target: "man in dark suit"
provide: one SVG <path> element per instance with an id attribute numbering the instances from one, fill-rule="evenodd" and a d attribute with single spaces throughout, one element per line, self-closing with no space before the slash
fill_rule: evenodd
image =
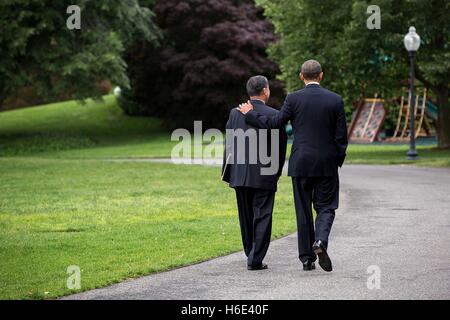
<path id="1" fill-rule="evenodd" d="M 280 112 L 273 116 L 262 115 L 254 106 L 252 102 L 240 105 L 239 109 L 246 117 L 247 123 L 259 128 L 280 128 L 290 120 L 294 131 L 294 139 L 289 164 L 288 175 L 292 177 L 294 197 L 297 218 L 299 258 L 302 262 L 304 271 L 315 269 L 314 262 L 319 257 L 319 265 L 326 271 L 332 271 L 332 264 L 327 252 L 328 240 L 338 204 L 339 198 L 339 186 L 338 167 L 342 166 L 346 155 L 347 143 L 347 131 L 343 101 L 339 95 L 320 86 L 323 74 L 320 64 L 314 60 L 308 60 L 302 65 L 300 77 L 305 84 L 305 88 L 288 95 Z M 312 203 L 316 212 L 315 229 L 313 220 Z"/>
<path id="2" fill-rule="evenodd" d="M 234 107 L 230 113 L 226 127 L 227 131 L 222 172 L 224 181 L 228 182 L 230 187 L 235 188 L 242 239 L 245 253 L 247 257 L 247 270 L 259 270 L 268 268 L 263 262 L 270 243 L 274 202 L 277 185 L 285 160 L 287 137 L 285 130 L 275 130 L 257 129 L 246 123 L 245 117 Z M 266 105 L 270 95 L 270 91 L 267 78 L 263 76 L 253 76 L 247 82 L 247 92 L 255 109 L 262 115 L 271 116 L 277 115 L 278 111 Z M 266 160 L 270 157 L 270 163 Z M 261 149 L 263 144 L 266 148 Z"/>

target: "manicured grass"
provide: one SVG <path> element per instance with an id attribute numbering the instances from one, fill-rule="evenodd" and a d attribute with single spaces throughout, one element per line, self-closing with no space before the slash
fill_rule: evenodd
<path id="1" fill-rule="evenodd" d="M 72 101 L 0 113 L 0 156 L 35 156 L 51 158 L 87 158 L 170 157 L 171 151 L 176 142 L 170 141 L 170 133 L 162 130 L 158 119 L 150 118 L 129 117 L 125 115 L 117 105 L 114 96 L 106 96 L 103 102 L 89 100 L 84 106 Z M 408 145 L 349 145 L 347 163 L 370 164 L 412 164 L 405 159 L 405 154 L 408 149 Z M 418 147 L 421 159 L 413 164 L 425 166 L 450 166 L 450 150 L 438 150 L 432 145 Z"/>
<path id="2" fill-rule="evenodd" d="M 81 280 L 82 290 L 103 286 L 129 278 L 196 262 L 232 252 L 241 250 L 239 227 L 233 190 L 220 181 L 220 168 L 210 167 L 128 162 L 118 163 L 99 160 L 71 160 L 15 157 L 11 158 L 0 158 L 0 174 L 2 182 L 0 189 L 0 299 L 49 298 L 74 293 L 66 288 L 67 270 L 68 265 L 78 265 L 81 269 Z M 295 217 L 289 177 L 283 177 L 280 183 L 274 215 L 274 238 L 295 231 Z M 245 269 L 245 259 L 241 265 Z"/>
<path id="3" fill-rule="evenodd" d="M 68 265 L 77 265 L 81 268 L 82 290 L 99 287 L 125 279 L 200 261 L 242 249 L 233 191 L 220 182 L 220 168 L 137 162 L 109 162 L 109 158 L 158 157 L 169 157 L 175 142 L 170 141 L 170 134 L 161 130 L 158 119 L 126 117 L 110 95 L 102 102 L 90 101 L 85 105 L 67 102 L 0 113 L 0 262 L 0 298 L 14 298 L 33 299 L 50 298 L 72 293 L 66 286 Z M 405 159 L 407 145 L 350 145 L 346 163 L 387 164 L 410 164 Z M 279 237 L 295 230 L 295 219 L 290 181 L 288 177 L 281 177 L 274 218 L 274 236 Z M 450 150 L 442 151 L 430 146 L 420 146 L 419 151 L 421 159 L 413 164 L 429 166 L 450 166 Z"/>
<path id="4" fill-rule="evenodd" d="M 43 157 L 62 158 L 134 156 L 165 156 L 170 155 L 170 151 L 175 142 L 170 142 L 170 135 L 162 130 L 158 119 L 126 116 L 118 106 L 114 96 L 106 96 L 103 101 L 97 101 L 89 100 L 83 105 L 73 101 L 64 102 L 4 112 L 0 112 L 0 156 L 24 156 L 37 155 Z"/>
<path id="5" fill-rule="evenodd" d="M 349 146 L 348 152 L 348 156 L 346 160 L 346 164 L 406 164 L 422 166 L 445 167 L 450 167 L 450 150 L 440 150 L 433 146 L 418 146 L 419 160 L 413 162 L 406 160 L 406 154 L 409 148 L 408 145 L 356 145 L 354 144 Z"/>

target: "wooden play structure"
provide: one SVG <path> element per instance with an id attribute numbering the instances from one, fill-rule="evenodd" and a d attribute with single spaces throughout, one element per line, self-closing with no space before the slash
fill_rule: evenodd
<path id="1" fill-rule="evenodd" d="M 349 139 L 351 142 L 362 143 L 371 143 L 379 139 L 379 134 L 386 116 L 386 110 L 384 107 L 384 99 L 378 99 L 376 93 L 373 99 L 365 99 L 358 104 L 356 112 L 353 117 L 349 130 Z"/>
<path id="2" fill-rule="evenodd" d="M 414 97 L 414 101 L 411 101 L 409 94 L 407 100 L 403 95 L 401 98 L 399 111 L 397 121 L 396 128 L 392 137 L 386 140 L 391 141 L 400 141 L 409 139 L 410 135 L 410 114 L 411 110 L 410 106 L 412 102 L 414 106 L 415 127 L 414 130 L 416 138 L 420 136 L 432 136 L 432 129 L 431 120 L 435 120 L 432 115 L 432 109 L 437 107 L 427 101 L 427 89 L 424 87 L 422 96 L 419 94 Z"/>
<path id="3" fill-rule="evenodd" d="M 404 142 L 408 140 L 410 136 L 410 114 L 411 110 L 410 105 L 413 103 L 415 122 L 414 132 L 416 138 L 421 137 L 429 137 L 435 135 L 434 128 L 434 124 L 437 120 L 438 114 L 438 107 L 431 102 L 427 96 L 427 88 L 422 89 L 418 88 L 412 102 L 408 93 L 395 100 L 400 104 L 396 124 L 395 130 L 392 137 L 385 139 L 386 142 Z M 373 98 L 361 100 L 357 105 L 349 128 L 348 135 L 350 141 L 356 143 L 372 143 L 381 140 L 379 136 L 387 114 L 383 99 L 379 99 L 377 93 Z"/>

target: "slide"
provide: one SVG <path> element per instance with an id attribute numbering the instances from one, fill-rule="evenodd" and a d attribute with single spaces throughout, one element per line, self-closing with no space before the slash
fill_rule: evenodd
<path id="1" fill-rule="evenodd" d="M 438 117 L 438 106 L 435 105 L 428 100 L 426 102 L 426 112 L 427 114 L 432 120 L 437 121 Z"/>
<path id="2" fill-rule="evenodd" d="M 428 117 L 434 121 L 437 121 L 438 115 L 438 106 L 435 105 L 427 99 L 426 104 L 426 113 Z M 423 105 L 422 104 L 422 97 L 419 97 L 419 106 Z M 405 97 L 405 101 L 407 101 L 407 99 L 409 98 Z"/>

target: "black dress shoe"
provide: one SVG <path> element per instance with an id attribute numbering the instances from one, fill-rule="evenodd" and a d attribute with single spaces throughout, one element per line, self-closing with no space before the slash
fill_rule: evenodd
<path id="1" fill-rule="evenodd" d="M 248 265 L 247 268 L 248 270 L 253 271 L 259 270 L 263 270 L 268 268 L 268 265 L 264 263 L 259 264 L 261 265 L 256 266 L 252 266 Z"/>
<path id="2" fill-rule="evenodd" d="M 310 261 L 307 261 L 303 263 L 303 270 L 306 271 L 310 271 L 315 269 L 315 263 Z"/>
<path id="3" fill-rule="evenodd" d="M 319 264 L 324 271 L 331 272 L 332 270 L 332 263 L 323 244 L 324 243 L 320 240 L 316 240 L 318 241 L 315 241 L 312 247 L 312 249 L 316 255 L 317 255 L 319 260 Z"/>

